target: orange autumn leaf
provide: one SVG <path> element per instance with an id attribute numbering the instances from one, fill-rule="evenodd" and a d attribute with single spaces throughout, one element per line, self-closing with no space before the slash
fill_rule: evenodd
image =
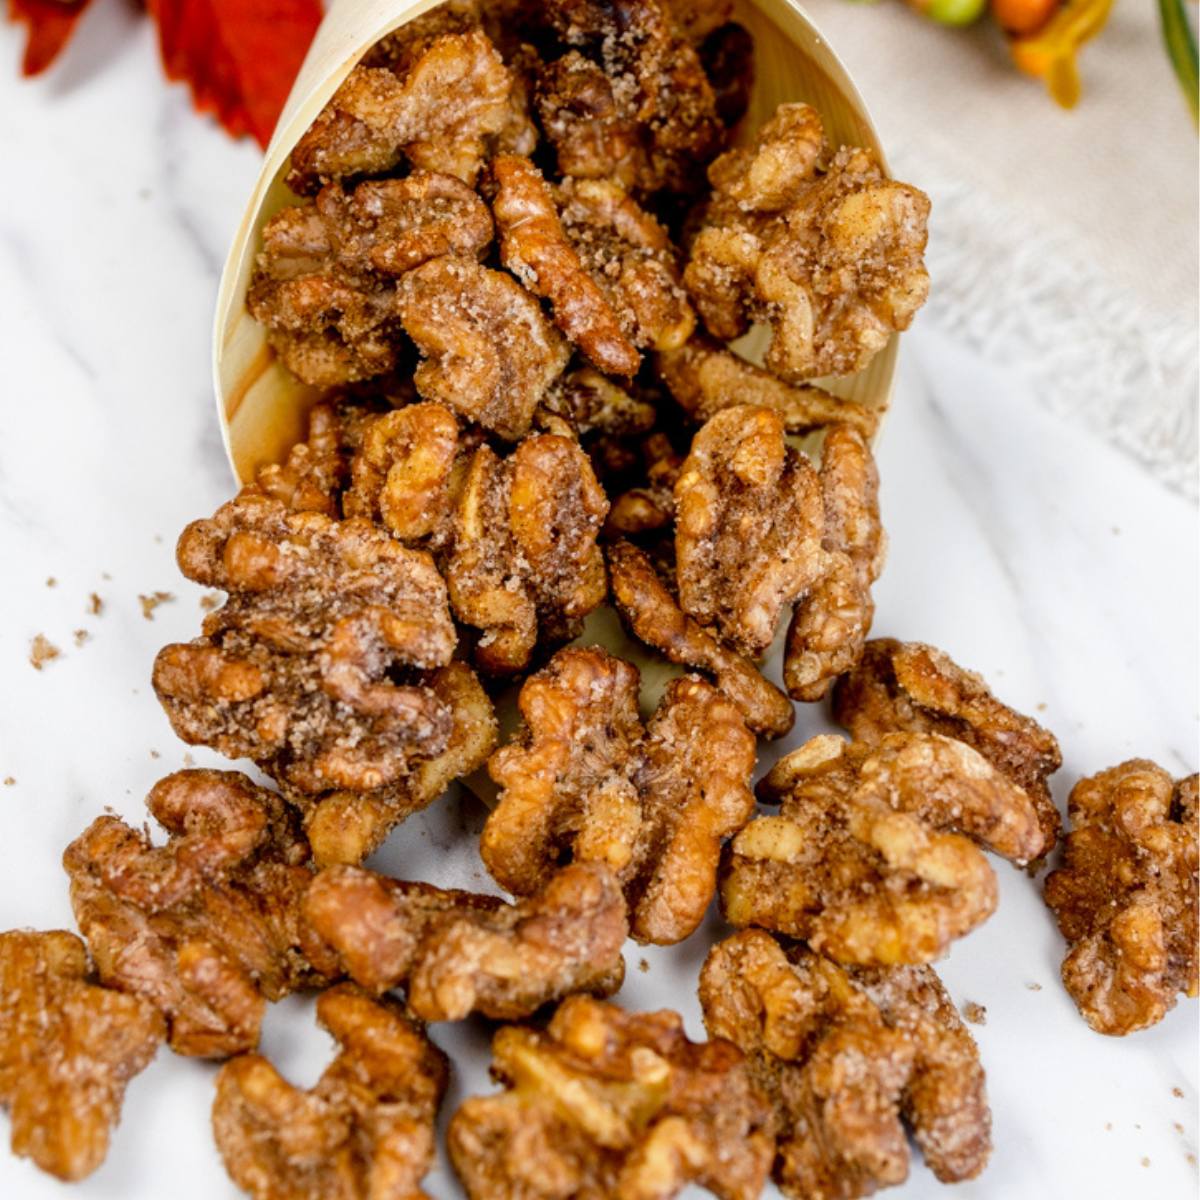
<path id="1" fill-rule="evenodd" d="M 69 40 L 79 19 L 91 0 L 9 0 L 8 7 L 9 19 L 27 26 L 27 40 L 22 62 L 22 73 L 26 76 L 37 76 L 49 67 Z"/>
<path id="2" fill-rule="evenodd" d="M 197 110 L 212 113 L 234 137 L 249 133 L 265 147 L 322 16 L 321 0 L 149 0 L 148 8 L 157 22 L 161 54 L 168 79 L 189 83 Z"/>

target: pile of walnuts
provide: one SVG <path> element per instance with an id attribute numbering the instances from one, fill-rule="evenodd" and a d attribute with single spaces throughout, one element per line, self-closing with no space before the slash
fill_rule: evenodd
<path id="1" fill-rule="evenodd" d="M 694 1183 L 724 1200 L 754 1200 L 771 1177 L 787 1196 L 852 1199 L 906 1179 L 909 1133 L 940 1181 L 970 1180 L 987 1164 L 991 1123 L 978 1049 L 931 964 L 993 913 L 999 896 L 986 850 L 1024 866 L 1043 863 L 1062 833 L 1048 778 L 1063 762 L 1056 739 L 930 645 L 868 639 L 886 546 L 872 442 L 880 414 L 821 385 L 862 369 L 925 301 L 926 196 L 886 177 L 870 149 L 830 146 L 813 107 L 785 103 L 757 133 L 734 140 L 753 85 L 753 45 L 724 0 L 450 0 L 383 38 L 351 72 L 293 151 L 288 181 L 298 201 L 267 221 L 246 303 L 284 367 L 320 392 L 305 439 L 178 539 L 179 569 L 225 597 L 191 641 L 161 649 L 153 686 L 180 739 L 253 764 L 270 785 L 236 771 L 181 770 L 156 783 L 146 802 L 161 834 L 101 814 L 68 846 L 63 859 L 79 931 L 0 933 L 0 1103 L 11 1111 L 13 1149 L 62 1179 L 81 1179 L 102 1162 L 126 1086 L 159 1049 L 220 1061 L 211 1125 L 230 1178 L 256 1200 L 415 1200 L 437 1153 L 435 1130 L 451 1067 L 425 1026 L 475 1016 L 493 1021 L 493 1095 L 465 1097 L 448 1123 L 447 1154 L 471 1200 L 668 1199 Z M 1070 947 L 1063 979 L 1091 1026 L 1110 1034 L 1146 1027 L 1196 987 L 1197 785 L 1136 760 L 1076 786 L 1064 861 L 1045 891 Z M 512 900 L 385 876 L 362 865 L 398 824 L 459 781 L 496 800 L 479 839 L 482 864 Z M 674 945 L 696 935 L 715 901 L 734 933 L 710 948 L 698 982 L 708 1040 L 689 1040 L 678 1014 L 620 1009 L 626 941 Z M 338 1048 L 314 1087 L 296 1088 L 257 1050 L 266 1006 L 294 992 L 319 992 L 315 1014 Z M 821 734 L 781 757 L 755 786 L 758 739 L 786 736 L 802 703 L 826 699 L 851 739 Z M 651 704 L 637 666 L 602 646 L 607 601 L 654 680 Z M 755 323 L 771 333 L 761 364 L 729 346 Z M 515 699 L 516 719 L 502 740 L 496 702 Z"/>

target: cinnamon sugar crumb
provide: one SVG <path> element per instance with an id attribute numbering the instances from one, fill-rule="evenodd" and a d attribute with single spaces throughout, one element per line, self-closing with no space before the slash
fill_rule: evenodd
<path id="1" fill-rule="evenodd" d="M 963 1008 L 963 1016 L 969 1022 L 981 1026 L 987 1025 L 987 1011 L 985 1006 L 974 1001 L 968 1001 Z"/>
<path id="2" fill-rule="evenodd" d="M 48 576 L 45 582 L 45 586 L 48 588 L 55 588 L 58 582 L 55 576 Z"/>
<path id="3" fill-rule="evenodd" d="M 3 780 L 3 785 L 7 787 L 15 785 L 16 781 L 14 777 L 10 775 L 11 776 L 6 776 Z"/>
<path id="4" fill-rule="evenodd" d="M 76 647 L 82 647 L 90 638 L 90 633 L 85 629 L 80 628 L 75 630 L 73 634 L 74 643 Z"/>
<path id="5" fill-rule="evenodd" d="M 103 612 L 104 606 L 104 600 L 96 593 L 92 592 L 89 596 L 88 608 L 87 610 L 90 615 L 100 616 Z"/>
<path id="6" fill-rule="evenodd" d="M 39 633 L 32 640 L 30 647 L 29 661 L 34 668 L 40 671 L 46 663 L 60 656 L 61 651 L 43 635 Z"/>
<path id="7" fill-rule="evenodd" d="M 155 749 L 150 749 L 149 754 L 151 758 L 156 760 L 162 757 L 159 752 Z"/>
<path id="8" fill-rule="evenodd" d="M 1172 1095 L 1177 1098 L 1184 1098 L 1184 1091 L 1177 1086 L 1172 1088 Z"/>
<path id="9" fill-rule="evenodd" d="M 195 765 L 195 758 L 189 753 L 184 753 L 182 759 L 184 766 L 190 768 Z"/>
<path id="10" fill-rule="evenodd" d="M 143 617 L 147 620 L 154 620 L 154 610 L 162 604 L 172 602 L 176 599 L 172 593 L 164 591 L 156 591 L 149 595 L 139 594 L 139 601 L 141 605 Z"/>
<path id="11" fill-rule="evenodd" d="M 648 973 L 650 968 L 650 963 L 644 958 L 640 958 L 638 964 L 638 969 L 643 973 Z"/>
<path id="12" fill-rule="evenodd" d="M 1030 981 L 1025 984 L 1026 989 L 1034 992 L 1038 992 L 1042 990 L 1042 985 L 1039 983 Z"/>
<path id="13" fill-rule="evenodd" d="M 209 593 L 200 597 L 199 604 L 203 611 L 208 612 L 215 610 L 220 605 L 221 601 L 220 593 Z"/>

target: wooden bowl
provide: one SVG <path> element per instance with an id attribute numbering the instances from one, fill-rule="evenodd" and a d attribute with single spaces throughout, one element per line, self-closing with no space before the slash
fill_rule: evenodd
<path id="1" fill-rule="evenodd" d="M 214 329 L 213 364 L 218 415 L 227 452 L 239 482 L 248 482 L 259 465 L 279 461 L 304 433 L 304 415 L 318 393 L 292 377 L 274 357 L 261 326 L 246 312 L 245 298 L 264 222 L 281 208 L 298 200 L 283 182 L 292 148 L 359 59 L 378 39 L 433 7 L 439 0 L 338 0 L 322 23 L 283 112 L 227 258 L 219 290 Z M 820 111 L 831 143 L 867 146 L 887 169 L 884 154 L 864 103 L 841 62 L 800 5 L 791 0 L 737 0 L 734 18 L 748 28 L 756 43 L 757 79 L 743 130 L 753 132 L 784 101 L 807 101 Z M 834 392 L 881 410 L 886 409 L 894 379 L 898 337 L 894 337 L 865 370 L 853 376 L 825 383 Z M 744 351 L 753 357 L 753 333 Z"/>

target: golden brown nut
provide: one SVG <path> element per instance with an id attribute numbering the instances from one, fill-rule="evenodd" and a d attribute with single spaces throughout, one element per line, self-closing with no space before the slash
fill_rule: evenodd
<path id="1" fill-rule="evenodd" d="M 71 903 L 103 984 L 144 998 L 166 1017 L 171 1048 L 187 1056 L 222 1057 L 255 1047 L 266 1002 L 322 981 L 310 962 L 311 937 L 301 918 L 301 900 L 310 880 L 307 846 L 297 821 L 279 797 L 236 772 L 185 769 L 158 781 L 146 800 L 151 813 L 170 835 L 166 846 L 152 847 L 149 836 L 112 815 L 100 816 L 65 850 L 63 862 L 71 881 Z"/>
<path id="2" fill-rule="evenodd" d="M 552 30 L 569 45 L 578 47 L 543 70 L 538 80 L 537 105 L 546 136 L 556 150 L 561 175 L 613 179 L 635 192 L 692 192 L 702 180 L 703 167 L 721 147 L 724 131 L 716 113 L 715 99 L 695 49 L 676 31 L 672 17 L 658 0 L 626 0 L 614 5 L 594 0 L 554 0 L 543 7 Z"/>
<path id="3" fill-rule="evenodd" d="M 558 326 L 598 369 L 617 376 L 632 377 L 640 367 L 640 355 L 628 337 L 605 291 L 586 269 L 564 231 L 551 192 L 537 168 L 526 158 L 509 155 L 497 158 L 491 165 L 496 189 L 493 209 L 500 234 L 501 261 L 531 292 L 549 300 Z"/>
<path id="4" fill-rule="evenodd" d="M 805 456 L 786 444 L 783 418 L 771 409 L 738 406 L 716 413 L 697 434 L 675 485 L 676 513 L 675 547 L 680 608 L 702 625 L 712 626 L 741 653 L 757 658 L 771 645 L 782 607 L 803 595 L 821 577 L 826 564 L 821 545 L 823 512 L 818 476 Z"/>
<path id="5" fill-rule="evenodd" d="M 351 456 L 358 444 L 370 410 L 340 399 L 319 402 L 308 412 L 307 439 L 293 445 L 284 463 L 260 466 L 255 474 L 255 481 L 243 490 L 271 497 L 293 511 L 313 511 L 335 518 L 341 514 L 341 495 L 349 479 Z"/>
<path id="6" fill-rule="evenodd" d="M 934 734 L 896 733 L 875 744 L 848 743 L 831 735 L 818 736 L 779 761 L 759 786 L 762 799 L 782 802 L 780 815 L 755 819 L 732 841 L 722 868 L 721 897 L 726 918 L 737 927 L 756 925 L 806 940 L 814 949 L 840 962 L 865 965 L 930 963 L 994 912 L 997 898 L 995 877 L 979 846 L 1022 864 L 1041 854 L 1044 841 L 1033 804 L 1025 794 L 968 745 Z"/>
<path id="7" fill-rule="evenodd" d="M 202 639 L 165 647 L 155 661 L 154 686 L 177 734 L 190 744 L 206 744 L 232 757 L 249 757 L 291 789 L 313 793 L 336 787 L 366 790 L 389 785 L 407 773 L 415 760 L 429 758 L 443 751 L 451 729 L 452 714 L 427 683 L 393 683 L 389 670 L 427 670 L 448 663 L 456 641 L 444 585 L 428 554 L 404 547 L 365 520 L 334 521 L 320 513 L 290 513 L 277 501 L 250 494 L 224 505 L 212 518 L 191 523 L 181 536 L 176 554 L 182 571 L 190 579 L 231 593 L 224 606 L 205 618 Z"/>
<path id="8" fill-rule="evenodd" d="M 266 1058 L 252 1053 L 227 1062 L 218 1075 L 211 1119 L 216 1143 L 231 1179 L 256 1200 L 422 1200 L 421 1180 L 433 1163 L 435 1151 L 434 1122 L 449 1077 L 446 1058 L 395 1005 L 370 999 L 349 984 L 325 991 L 317 1001 L 317 1021 L 339 1042 L 339 1051 L 312 1090 L 299 1090 L 284 1080 Z"/>
<path id="9" fill-rule="evenodd" d="M 673 944 L 697 928 L 714 893 L 721 842 L 749 819 L 754 805 L 748 782 L 755 763 L 755 743 L 735 707 L 708 684 L 690 677 L 673 681 L 646 727 L 639 718 L 637 668 L 600 650 L 567 648 L 524 684 L 518 701 L 526 726 L 517 739 L 493 754 L 488 771 L 503 790 L 481 836 L 481 854 L 494 879 L 511 892 L 526 895 L 545 886 L 563 859 L 607 864 L 623 885 L 630 906 L 632 935 L 642 941 Z"/>
<path id="10" fill-rule="evenodd" d="M 411 1012 L 428 1021 L 460 1020 L 475 1011 L 499 1020 L 529 1016 L 544 1004 L 580 990 L 607 996 L 618 989 L 625 974 L 621 951 L 628 929 L 624 897 L 613 875 L 604 865 L 579 863 L 562 868 L 540 892 L 511 906 L 494 897 L 395 880 L 354 867 L 335 867 L 318 874 L 305 899 L 305 915 L 318 934 L 334 949 L 348 975 L 373 993 L 405 984 Z"/>
<path id="11" fill-rule="evenodd" d="M 905 1180 L 910 1160 L 904 1125 L 908 1125 L 928 1165 L 942 1182 L 956 1182 L 978 1176 L 989 1158 L 991 1117 L 977 1047 L 935 972 L 929 966 L 845 969 L 799 945 L 786 951 L 768 934 L 751 929 L 734 935 L 711 949 L 700 977 L 700 997 L 709 1036 L 729 1039 L 745 1053 L 752 1078 L 772 1100 L 778 1124 L 779 1143 L 774 1176 L 784 1194 L 808 1200 L 854 1200 Z"/>
<path id="12" fill-rule="evenodd" d="M 454 780 L 470 774 L 482 766 L 496 744 L 497 726 L 492 703 L 472 670 L 463 662 L 454 662 L 431 673 L 427 680 L 430 691 L 449 710 L 451 723 L 448 740 L 442 752 L 410 764 L 407 774 L 383 787 L 365 790 L 341 789 L 314 795 L 291 788 L 284 788 L 285 797 L 300 809 L 316 866 L 344 863 L 357 864 L 380 846 L 393 827 L 440 797 Z"/>
<path id="13" fill-rule="evenodd" d="M 877 469 L 869 446 L 861 434 L 847 425 L 835 425 L 826 432 L 819 477 L 825 521 L 821 544 L 825 562 L 824 571 L 806 596 L 797 604 L 788 631 L 784 662 L 784 684 L 791 697 L 810 702 L 822 699 L 838 676 L 854 667 L 862 655 L 875 610 L 870 587 L 881 573 L 887 544 L 879 516 Z"/>
<path id="14" fill-rule="evenodd" d="M 1046 878 L 1045 897 L 1070 947 L 1062 968 L 1063 982 L 1089 1025 L 1098 1032 L 1118 1036 L 1156 1024 L 1175 1004 L 1179 991 L 1192 998 L 1197 995 L 1197 874 L 1198 868 L 1197 775 L 1177 781 L 1151 761 L 1134 759 L 1077 783 L 1068 801 L 1071 829 L 1065 836 L 1065 863 Z"/>
<path id="15" fill-rule="evenodd" d="M 655 217 L 640 207 L 622 185 L 613 180 L 567 179 L 556 189 L 563 229 L 592 278 L 600 285 L 616 313 L 622 328 L 636 347 L 671 350 L 685 343 L 695 326 L 695 315 L 681 285 L 677 252 L 667 232 Z"/>
<path id="16" fill-rule="evenodd" d="M 351 462 L 352 484 L 343 501 L 346 517 L 363 516 L 383 525 L 396 538 L 404 543 L 441 547 L 450 537 L 452 507 L 457 484 L 461 484 L 467 458 L 455 415 L 443 405 L 425 402 L 409 405 L 377 417 L 365 425 L 360 447 Z"/>
<path id="17" fill-rule="evenodd" d="M 780 737 L 791 729 L 796 715 L 789 699 L 760 673 L 753 663 L 730 648 L 684 613 L 648 557 L 630 542 L 620 541 L 609 547 L 608 558 L 614 606 L 635 637 L 664 654 L 671 662 L 711 675 L 722 692 L 737 706 L 750 730 L 766 737 Z"/>
<path id="18" fill-rule="evenodd" d="M 562 1002 L 545 1032 L 511 1025 L 494 1036 L 492 1074 L 506 1086 L 497 1095 L 469 1097 L 451 1119 L 447 1139 L 451 1160 L 471 1200 L 547 1200 L 570 1197 L 621 1197 L 670 1200 L 692 1182 L 724 1200 L 755 1200 L 763 1186 L 775 1151 L 770 1112 L 764 1097 L 751 1084 L 742 1054 L 724 1040 L 690 1043 L 675 1012 L 628 1013 L 613 1005 L 575 995 Z"/>
<path id="19" fill-rule="evenodd" d="M 838 423 L 850 425 L 868 439 L 874 436 L 881 413 L 808 384 L 788 384 L 741 358 L 701 333 L 676 350 L 660 354 L 656 360 L 659 372 L 675 400 L 695 422 L 702 423 L 723 409 L 748 404 L 778 411 L 789 434 L 803 434 Z"/>
<path id="20" fill-rule="evenodd" d="M 528 437 L 503 461 L 488 446 L 481 446 L 474 455 L 456 508 L 454 549 L 444 569 L 455 615 L 466 624 L 484 632 L 475 649 L 476 662 L 487 672 L 506 673 L 525 669 L 538 641 L 567 640 L 578 632 L 578 622 L 602 602 L 606 589 L 603 557 L 596 540 L 609 507 L 587 457 L 573 439 L 547 434 Z"/>
<path id="21" fill-rule="evenodd" d="M 398 309 L 403 326 L 425 358 L 414 374 L 415 384 L 422 397 L 445 405 L 461 415 L 508 440 L 517 440 L 528 431 L 535 407 L 566 366 L 570 351 L 561 336 L 545 318 L 535 299 L 510 277 L 465 258 L 443 256 L 403 276 L 398 293 Z"/>
<path id="22" fill-rule="evenodd" d="M 37 932 L 23 930 L 0 933 L 0 1105 L 10 1112 L 12 1153 L 32 1159 L 39 1168 L 65 1181 L 77 1181 L 92 1173 L 105 1159 L 111 1132 L 117 1124 L 126 1086 L 153 1058 L 165 1034 L 161 1015 L 146 1001 L 89 983 L 87 953 L 81 940 L 67 931 Z"/>
<path id="23" fill-rule="evenodd" d="M 940 733 L 971 745 L 1029 795 L 1038 811 L 1048 854 L 1058 839 L 1062 823 L 1046 780 L 1063 764 L 1058 742 L 1051 732 L 997 700 L 981 676 L 957 666 L 943 651 L 922 643 L 879 639 L 868 642 L 859 664 L 838 680 L 833 693 L 833 718 L 846 727 L 856 741 L 878 741 L 885 733 L 903 730 Z"/>
<path id="24" fill-rule="evenodd" d="M 349 75 L 292 151 L 288 185 L 299 194 L 311 194 L 331 179 L 386 172 L 406 156 L 414 167 L 454 175 L 472 185 L 486 154 L 486 140 L 502 131 L 511 119 L 510 98 L 515 80 L 486 34 L 479 30 L 427 36 L 422 32 L 392 42 L 393 61 L 385 66 L 357 66 Z"/>
<path id="25" fill-rule="evenodd" d="M 770 323 L 774 334 L 764 360 L 769 371 L 792 383 L 824 375 L 847 375 L 864 367 L 896 331 L 907 328 L 929 292 L 923 260 L 929 199 L 915 188 L 887 180 L 870 151 L 845 147 L 827 161 L 821 120 L 807 104 L 782 105 L 760 130 L 753 145 L 732 150 L 713 163 L 708 174 L 715 190 L 706 220 L 694 239 L 683 280 L 710 334 L 724 340 L 739 336 L 755 321 Z"/>

